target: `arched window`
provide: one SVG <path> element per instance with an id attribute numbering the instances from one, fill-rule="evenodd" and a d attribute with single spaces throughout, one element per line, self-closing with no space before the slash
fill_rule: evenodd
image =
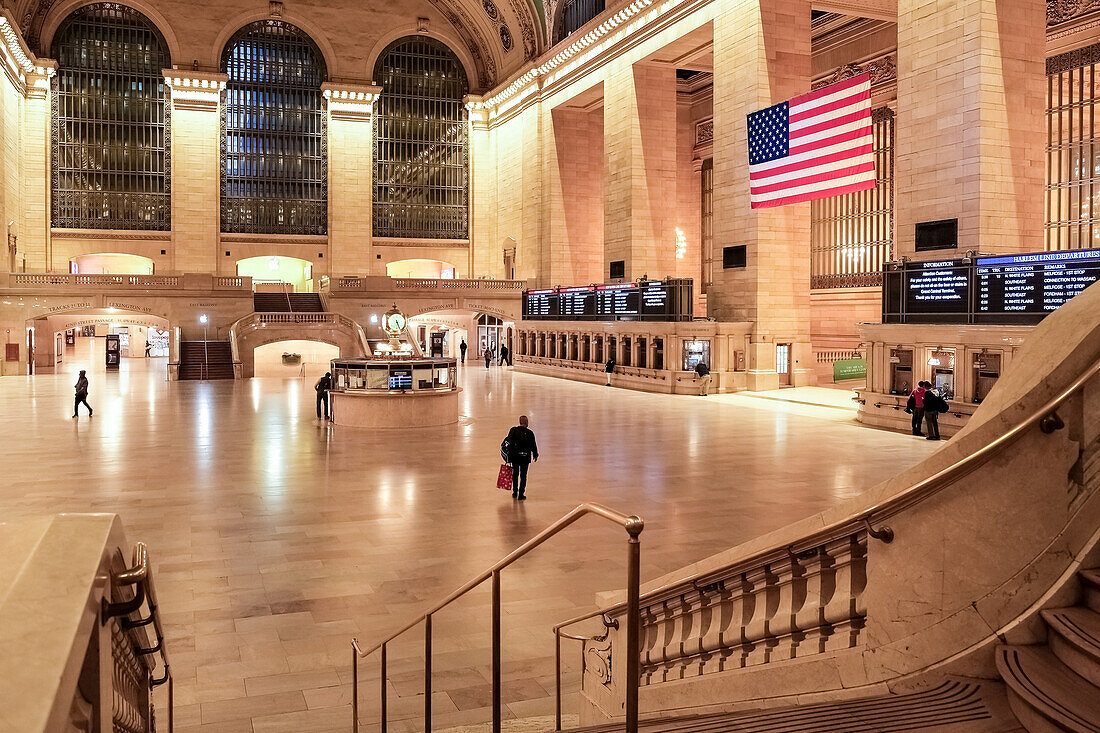
<path id="1" fill-rule="evenodd" d="M 326 78 L 326 66 L 318 46 L 298 28 L 278 20 L 264 20 L 247 25 L 234 35 L 223 52 L 222 68 L 228 76 L 222 120 L 222 173 L 221 226 L 222 232 L 280 234 L 326 234 L 327 226 L 326 124 L 321 85 Z"/>
<path id="2" fill-rule="evenodd" d="M 151 22 L 132 8 L 113 3 L 99 3 L 79 8 L 62 22 L 51 50 L 58 63 L 58 73 L 53 77 L 52 154 L 52 226 L 66 228 L 169 230 L 171 221 L 170 180 L 170 139 L 168 94 L 162 70 L 172 66 L 166 44 Z"/>
<path id="3" fill-rule="evenodd" d="M 464 239 L 468 237 L 468 146 L 467 113 L 463 100 L 468 90 L 467 79 L 460 61 L 445 45 L 431 38 L 421 36 L 402 38 L 390 45 L 380 57 L 373 78 L 383 89 L 375 110 L 373 235 L 383 237 L 447 238 Z"/>
<path id="4" fill-rule="evenodd" d="M 604 11 L 605 7 L 605 0 L 566 0 L 558 12 L 557 21 L 555 26 L 554 43 L 558 43 Z"/>

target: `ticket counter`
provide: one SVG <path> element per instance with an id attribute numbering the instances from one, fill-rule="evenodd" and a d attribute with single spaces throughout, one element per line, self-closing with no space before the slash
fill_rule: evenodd
<path id="1" fill-rule="evenodd" d="M 376 359 L 332 359 L 331 366 L 333 388 L 330 394 L 330 407 L 333 422 L 338 425 L 376 428 L 428 427 L 456 423 L 458 418 L 457 360 L 444 358 Z"/>

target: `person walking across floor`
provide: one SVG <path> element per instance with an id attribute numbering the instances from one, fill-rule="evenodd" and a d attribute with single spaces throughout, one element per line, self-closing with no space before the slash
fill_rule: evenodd
<path id="1" fill-rule="evenodd" d="M 511 366 L 510 351 L 505 345 L 501 345 L 500 350 L 499 365 L 506 365 Z"/>
<path id="2" fill-rule="evenodd" d="M 316 394 L 316 400 L 317 418 L 329 419 L 329 392 L 332 388 L 332 377 L 331 372 L 327 372 L 318 381 L 315 386 Z"/>
<path id="3" fill-rule="evenodd" d="M 935 392 L 930 383 L 925 382 L 925 392 L 923 400 L 924 410 L 924 417 L 926 424 L 926 440 L 941 440 L 938 424 L 938 417 L 940 413 L 948 412 L 949 407 L 945 399 Z"/>
<path id="4" fill-rule="evenodd" d="M 911 393 L 907 402 L 906 412 L 912 415 L 911 423 L 912 429 L 912 434 L 916 436 L 922 436 L 921 427 L 924 420 L 924 397 L 926 393 L 925 382 L 919 381 L 916 389 Z"/>
<path id="5" fill-rule="evenodd" d="M 707 396 L 710 382 L 712 378 L 710 370 L 708 366 L 704 361 L 700 360 L 695 366 L 696 379 L 699 384 L 699 396 Z"/>
<path id="6" fill-rule="evenodd" d="M 461 363 L 463 364 L 465 363 L 466 355 L 468 347 L 464 339 L 460 342 L 460 347 Z"/>
<path id="7" fill-rule="evenodd" d="M 611 386 L 611 375 L 613 374 L 615 367 L 615 361 L 614 356 L 610 356 L 605 365 L 606 381 L 605 386 Z"/>
<path id="8" fill-rule="evenodd" d="M 506 455 L 513 470 L 512 474 L 513 486 L 512 497 L 520 500 L 526 500 L 525 492 L 529 465 L 533 461 L 537 461 L 539 455 L 534 433 L 529 428 L 528 416 L 524 415 L 519 418 L 519 425 L 511 428 L 505 440 Z"/>
<path id="9" fill-rule="evenodd" d="M 491 348 L 486 347 L 484 351 L 484 361 L 486 370 L 488 370 L 492 361 L 493 355 Z"/>
<path id="10" fill-rule="evenodd" d="M 87 401 L 87 397 L 89 388 L 89 382 L 86 376 L 86 370 L 80 370 L 78 379 L 74 386 L 75 390 L 74 411 L 73 418 L 78 417 L 78 411 L 81 404 L 88 408 L 89 417 L 93 416 L 93 410 Z"/>

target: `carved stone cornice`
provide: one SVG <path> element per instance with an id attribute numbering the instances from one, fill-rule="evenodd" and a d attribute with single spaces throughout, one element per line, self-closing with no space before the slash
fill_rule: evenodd
<path id="1" fill-rule="evenodd" d="M 1062 54 L 1048 58 L 1046 62 L 1046 73 L 1050 75 L 1060 73 L 1067 70 L 1100 62 L 1100 42 Z"/>
<path id="2" fill-rule="evenodd" d="M 359 121 L 369 121 L 372 114 L 374 104 L 383 89 L 379 86 L 343 83 L 323 82 L 322 87 L 322 94 L 328 101 L 328 107 L 331 118 L 336 119 Z"/>
<path id="3" fill-rule="evenodd" d="M 201 111 L 217 111 L 220 101 L 221 91 L 225 89 L 228 79 L 227 74 L 192 70 L 164 69 L 162 73 L 171 92 L 171 99 L 174 108 Z"/>
<path id="4" fill-rule="evenodd" d="M 1047 25 L 1051 26 L 1069 21 L 1095 10 L 1100 9 L 1100 0 L 1047 0 Z"/>
<path id="5" fill-rule="evenodd" d="M 170 231 L 119 230 L 97 230 L 83 229 L 51 228 L 51 235 L 52 239 L 80 239 L 167 242 L 173 238 Z"/>
<path id="6" fill-rule="evenodd" d="M 842 65 L 825 77 L 816 81 L 812 85 L 812 89 L 818 89 L 833 83 L 852 78 L 863 73 L 869 73 L 872 88 L 896 81 L 898 73 L 895 54 L 891 54 L 859 64 L 853 63 Z"/>

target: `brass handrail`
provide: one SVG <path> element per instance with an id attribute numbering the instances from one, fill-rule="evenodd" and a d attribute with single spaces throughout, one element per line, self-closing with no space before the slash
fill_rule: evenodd
<path id="1" fill-rule="evenodd" d="M 122 617 L 121 622 L 124 629 L 129 629 L 153 625 L 155 639 L 151 648 L 136 647 L 134 653 L 139 656 L 159 654 L 164 669 L 161 678 L 154 677 L 150 669 L 150 690 L 167 682 L 168 708 L 168 733 L 172 733 L 174 728 L 174 690 L 165 644 L 165 637 L 146 544 L 139 542 L 133 548 L 133 566 L 110 577 L 113 586 L 135 586 L 133 598 L 128 601 L 114 602 L 109 601 L 109 588 L 102 601 L 101 623 L 106 624 L 111 618 Z M 147 618 L 129 619 L 129 615 L 140 609 L 144 602 L 148 604 L 149 614 Z"/>
<path id="2" fill-rule="evenodd" d="M 845 519 L 833 523 L 805 537 L 797 543 L 801 547 L 812 547 L 858 528 L 864 529 L 871 536 L 887 544 L 893 541 L 894 533 L 888 526 L 875 529 L 871 526 L 872 521 L 885 519 L 939 492 L 980 467 L 1000 449 L 1010 445 L 1022 436 L 1025 431 L 1037 424 L 1042 432 L 1048 434 L 1064 428 L 1064 422 L 1056 411 L 1094 377 L 1100 375 L 1100 358 L 1085 369 L 1076 379 L 1019 423 L 994 440 L 896 495 Z M 675 588 L 713 576 L 732 572 L 738 567 L 755 564 L 772 555 L 786 555 L 794 550 L 794 544 L 783 542 L 715 570 L 683 577 L 666 583 L 639 596 L 638 603 L 652 600 L 668 593 Z M 575 638 L 563 633 L 561 629 L 604 615 L 606 624 L 610 614 L 619 612 L 628 607 L 628 602 L 619 602 L 608 607 L 584 614 L 556 624 L 552 629 L 557 637 Z M 560 657 L 555 675 L 560 689 Z M 557 713 L 558 731 L 561 725 L 560 698 Z"/>
<path id="3" fill-rule="evenodd" d="M 359 733 L 359 701 L 358 660 L 380 650 L 381 674 L 380 696 L 381 732 L 387 732 L 387 693 L 386 686 L 387 644 L 423 621 L 425 625 L 425 677 L 424 688 L 425 732 L 431 731 L 431 676 L 432 616 L 487 580 L 492 579 L 492 649 L 493 665 L 492 700 L 494 733 L 500 733 L 502 722 L 501 690 L 502 686 L 500 572 L 584 516 L 594 514 L 622 526 L 628 532 L 627 623 L 626 683 L 626 733 L 637 733 L 638 719 L 638 690 L 640 674 L 639 599 L 640 577 L 640 534 L 645 526 L 643 520 L 635 515 L 629 516 L 595 503 L 584 503 L 575 508 L 496 563 L 460 587 L 430 609 L 365 651 L 356 638 L 351 639 L 353 667 L 353 733 Z"/>

